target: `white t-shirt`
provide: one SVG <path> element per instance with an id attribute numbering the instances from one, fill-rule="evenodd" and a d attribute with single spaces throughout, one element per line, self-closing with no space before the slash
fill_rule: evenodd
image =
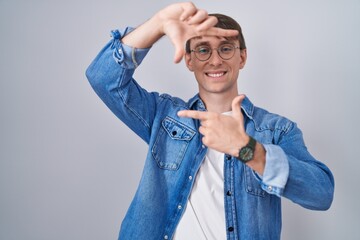
<path id="1" fill-rule="evenodd" d="M 202 240 L 219 240 L 226 239 L 225 213 L 224 204 L 224 155 L 225 154 L 209 148 L 197 175 L 184 213 L 178 225 L 173 240 L 187 240 L 191 239 Z"/>

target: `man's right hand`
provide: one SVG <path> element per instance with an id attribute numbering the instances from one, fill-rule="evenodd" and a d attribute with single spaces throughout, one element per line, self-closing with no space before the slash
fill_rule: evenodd
<path id="1" fill-rule="evenodd" d="M 185 51 L 184 47 L 187 40 L 197 36 L 202 36 L 206 35 L 211 36 L 222 36 L 226 37 L 235 36 L 239 33 L 235 30 L 227 30 L 219 28 L 215 28 L 217 21 L 216 17 L 208 16 L 208 14 L 205 10 L 199 9 L 191 2 L 186 2 L 184 3 L 176 3 L 168 6 L 158 12 L 148 21 L 123 38 L 124 43 L 133 47 L 142 48 L 146 48 L 151 46 L 160 38 L 164 35 L 167 35 L 170 39 L 175 48 L 174 62 L 179 63 L 184 55 Z"/>
<path id="2" fill-rule="evenodd" d="M 184 48 L 186 41 L 194 37 L 199 36 L 209 35 L 214 36 L 235 36 L 239 33 L 235 30 L 227 30 L 213 27 L 218 23 L 217 17 L 209 16 L 205 10 L 197 8 L 194 4 L 190 2 L 183 3 L 173 4 L 167 7 L 162 10 L 156 15 L 160 20 L 162 24 L 162 33 L 168 36 L 175 47 L 175 51 L 174 62 L 179 63 L 185 52 Z"/>

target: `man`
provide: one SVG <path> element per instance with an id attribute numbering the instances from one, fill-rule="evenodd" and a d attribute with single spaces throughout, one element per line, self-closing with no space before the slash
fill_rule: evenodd
<path id="1" fill-rule="evenodd" d="M 325 165 L 314 159 L 306 149 L 301 132 L 293 122 L 254 106 L 247 97 L 239 94 L 237 84 L 240 70 L 245 66 L 247 54 L 245 43 L 240 26 L 231 18 L 218 14 L 211 16 L 191 3 L 177 3 L 164 8 L 135 30 L 128 28 L 121 32 L 113 31 L 113 39 L 103 49 L 88 68 L 87 76 L 96 93 L 117 116 L 150 146 L 140 183 L 135 196 L 122 223 L 119 239 L 247 239 L 280 239 L 281 225 L 281 195 L 308 209 L 325 210 L 329 208 L 333 199 L 334 181 L 331 172 Z M 135 68 L 139 65 L 151 46 L 164 35 L 168 36 L 176 48 L 174 60 L 177 64 L 184 57 L 188 69 L 194 73 L 200 92 L 187 102 L 175 97 L 146 91 L 132 78 Z M 183 47 L 186 41 L 186 53 Z"/>

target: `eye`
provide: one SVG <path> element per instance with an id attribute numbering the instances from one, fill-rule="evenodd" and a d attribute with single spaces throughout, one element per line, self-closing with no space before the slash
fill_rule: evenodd
<path id="1" fill-rule="evenodd" d="M 226 54 L 227 53 L 231 53 L 233 51 L 234 47 L 232 45 L 228 44 L 225 44 L 221 46 L 220 49 L 221 52 Z"/>
<path id="2" fill-rule="evenodd" d="M 210 48 L 206 46 L 200 46 L 196 48 L 196 52 L 202 55 L 205 55 L 210 53 Z"/>

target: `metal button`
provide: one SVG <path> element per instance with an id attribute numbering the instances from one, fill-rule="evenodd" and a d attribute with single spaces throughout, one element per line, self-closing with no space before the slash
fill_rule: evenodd
<path id="1" fill-rule="evenodd" d="M 229 227 L 228 230 L 230 232 L 234 231 L 234 228 L 233 227 Z"/>
<path id="2" fill-rule="evenodd" d="M 189 180 L 192 180 L 192 176 L 189 176 Z"/>
<path id="3" fill-rule="evenodd" d="M 164 239 L 168 239 L 168 235 L 166 235 L 165 234 Z"/>

